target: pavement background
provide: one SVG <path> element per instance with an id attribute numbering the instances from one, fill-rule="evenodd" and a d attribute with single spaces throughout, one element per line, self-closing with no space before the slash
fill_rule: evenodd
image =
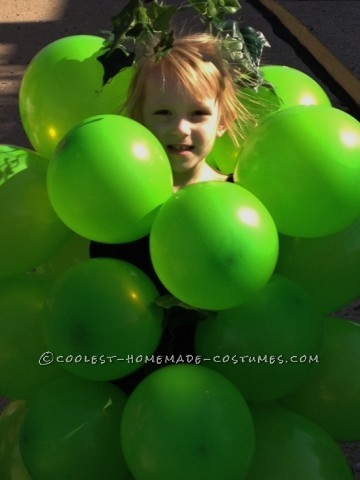
<path id="1" fill-rule="evenodd" d="M 298 69 L 311 76 L 324 88 L 334 107 L 342 109 L 359 119 L 360 87 L 359 78 L 360 68 L 359 55 L 360 33 L 360 0 L 239 0 L 242 8 L 239 14 L 244 25 L 249 25 L 263 32 L 272 46 L 264 51 L 263 63 L 289 66 Z M 18 110 L 18 93 L 21 79 L 27 66 L 36 53 L 54 40 L 70 35 L 85 34 L 99 35 L 102 30 L 111 30 L 111 17 L 119 12 L 128 0 L 11 0 L 0 0 L 0 144 L 9 144 L 26 147 L 31 147 L 23 131 Z M 354 479 L 360 479 L 360 445 L 356 443 L 342 446 L 354 471 Z M 360 301 L 343 311 L 344 315 L 353 320 L 360 320 Z M 191 17 L 185 17 L 181 20 L 187 29 L 196 29 L 196 23 Z M 173 0 L 165 2 L 178 5 L 182 2 Z M 2 403 L 0 398 L 0 411 Z"/>
<path id="2" fill-rule="evenodd" d="M 343 0 L 289 0 L 242 0 L 239 14 L 244 25 L 250 25 L 263 32 L 271 44 L 271 48 L 265 49 L 263 60 L 265 64 L 276 64 L 294 67 L 312 76 L 327 92 L 334 106 L 349 112 L 355 116 L 359 115 L 360 94 L 358 48 L 360 41 L 360 0 L 347 1 Z M 18 90 L 24 70 L 36 53 L 52 41 L 65 36 L 79 34 L 90 34 L 99 35 L 102 29 L 111 29 L 111 18 L 128 2 L 124 0 L 11 0 L 0 0 L 0 143 L 29 146 L 21 125 L 18 110 Z M 186 28 L 194 28 L 193 18 L 187 17 L 184 21 Z M 179 1 L 171 1 L 167 3 L 179 5 Z M 319 49 L 319 43 L 325 50 Z"/>

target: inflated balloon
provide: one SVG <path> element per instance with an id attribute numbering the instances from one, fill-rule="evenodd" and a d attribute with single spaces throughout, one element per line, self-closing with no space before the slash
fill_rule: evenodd
<path id="1" fill-rule="evenodd" d="M 260 86 L 258 89 L 244 88 L 241 91 L 241 96 L 240 98 L 242 103 L 247 109 L 250 114 L 254 116 L 258 124 L 262 121 L 268 116 L 272 113 L 280 109 L 281 103 L 280 99 L 275 93 L 274 89 L 270 86 Z M 247 133 L 249 134 L 251 130 L 247 129 Z"/>
<path id="2" fill-rule="evenodd" d="M 348 465 L 345 457 L 336 442 L 322 429 L 317 425 L 294 413 L 283 408 L 266 406 L 258 406 L 250 408 L 255 424 L 256 444 L 254 458 L 248 474 L 246 480 L 335 480 L 352 480 L 353 476 Z"/>
<path id="3" fill-rule="evenodd" d="M 109 258 L 99 258 L 88 260 L 70 268 L 55 281 L 48 297 L 47 307 L 44 313 L 44 331 L 55 360 L 71 373 L 93 380 L 110 380 L 122 377 L 140 368 L 145 362 L 146 355 L 154 353 L 162 334 L 163 310 L 154 303 L 159 294 L 151 280 L 141 270 L 126 262 Z"/>
<path id="4" fill-rule="evenodd" d="M 63 136 L 75 125 L 89 116 L 117 112 L 124 102 L 133 72 L 132 68 L 125 68 L 103 86 L 104 67 L 96 58 L 104 53 L 104 38 L 88 35 L 74 35 L 57 40 L 44 47 L 31 61 L 25 72 L 20 86 L 19 99 L 20 113 L 24 129 L 34 149 L 47 158 L 51 158 L 56 147 Z"/>
<path id="5" fill-rule="evenodd" d="M 331 106 L 330 100 L 323 88 L 310 76 L 299 70 L 288 66 L 272 65 L 265 65 L 260 67 L 260 71 L 266 81 L 271 84 L 275 94 L 278 98 L 280 102 L 280 108 L 287 108 L 298 105 L 310 106 L 311 105 L 318 105 Z"/>
<path id="6" fill-rule="evenodd" d="M 48 176 L 48 187 L 49 197 L 54 209 L 65 224 L 76 233 L 86 238 L 106 243 L 116 243 L 129 242 L 142 237 L 149 233 L 152 222 L 158 207 L 172 195 L 172 175 L 170 165 L 165 150 L 155 136 L 138 122 L 118 115 L 103 115 L 89 118 L 76 126 L 64 138 L 49 165 Z"/>
<path id="7" fill-rule="evenodd" d="M 329 235 L 345 228 L 355 221 L 360 215 L 360 191 L 359 187 L 360 171 L 360 123 L 347 113 L 331 107 L 319 106 L 297 106 L 275 112 L 264 120 L 247 138 L 240 155 L 234 174 L 236 182 L 249 190 L 260 199 L 270 212 L 280 233 L 291 236 L 314 237 Z"/>
<path id="8" fill-rule="evenodd" d="M 0 478 L 3 480 L 32 480 L 23 463 L 19 448 L 19 434 L 26 408 L 26 402 L 22 400 L 13 400 L 7 404 L 7 405 L 0 415 Z"/>
<path id="9" fill-rule="evenodd" d="M 252 294 L 263 287 L 272 275 L 276 262 L 278 250 L 278 236 L 272 218 L 259 200 L 246 190 L 234 184 L 223 182 L 204 182 L 187 186 L 176 193 L 161 207 L 152 227 L 150 237 L 150 252 L 155 271 L 165 286 L 172 294 L 183 302 L 195 307 L 212 310 L 231 308 L 243 302 Z"/>
<path id="10" fill-rule="evenodd" d="M 47 192 L 46 179 L 48 161 L 30 150 L 15 146 L 7 145 L 0 145 L 0 222 L 1 226 L 0 245 L 0 277 L 23 273 L 31 270 L 40 264 L 47 261 L 55 251 L 64 243 L 71 233 L 69 229 L 63 224 L 55 213 L 50 203 Z"/>
<path id="11" fill-rule="evenodd" d="M 227 133 L 224 134 L 224 135 L 216 139 L 213 148 L 206 159 L 207 163 L 214 168 L 219 170 L 222 174 L 232 174 L 234 171 L 239 153 L 239 148 L 237 148 Z"/>
<path id="12" fill-rule="evenodd" d="M 257 90 L 249 88 L 242 88 L 239 94 L 239 101 L 246 110 L 246 116 L 239 121 L 239 131 L 238 146 L 236 146 L 227 132 L 223 135 L 215 140 L 213 148 L 206 158 L 207 163 L 212 167 L 227 175 L 234 173 L 240 151 L 247 137 L 252 131 L 262 120 L 275 111 L 279 109 L 280 101 L 271 88 L 263 87 L 259 87 Z"/>
<path id="13" fill-rule="evenodd" d="M 42 330 L 41 317 L 45 301 L 49 291 L 49 282 L 35 274 L 30 274 L 1 280 L 0 284 L 0 395 L 8 398 L 25 399 L 32 395 L 41 385 L 53 379 L 64 375 L 64 371 L 60 366 L 55 364 L 44 367 L 39 364 L 40 357 L 48 348 Z"/>
<path id="14" fill-rule="evenodd" d="M 41 265 L 36 268 L 37 272 L 51 279 L 57 278 L 62 273 L 72 266 L 80 263 L 90 258 L 89 247 L 90 249 L 90 244 L 89 240 L 72 233 L 62 247 L 56 251 L 52 257 L 46 263 Z"/>
<path id="15" fill-rule="evenodd" d="M 48 384 L 38 391 L 29 402 L 20 433 L 20 451 L 25 465 L 32 477 L 37 480 L 79 480 L 128 479 L 128 471 L 123 456 L 119 436 L 119 428 L 123 410 L 127 397 L 119 388 L 108 383 L 91 382 L 73 377 Z"/>
<path id="16" fill-rule="evenodd" d="M 284 277 L 274 276 L 262 290 L 242 305 L 228 310 L 223 310 L 199 323 L 197 327 L 195 341 L 196 352 L 204 358 L 216 359 L 206 365 L 222 374 L 235 385 L 247 401 L 269 401 L 285 396 L 303 384 L 309 377 L 317 366 L 319 352 L 322 342 L 322 320 L 313 303 L 312 299 L 298 286 Z"/>
<path id="17" fill-rule="evenodd" d="M 358 298 L 360 290 L 360 218 L 355 223 L 343 230 L 332 235 L 319 238 L 297 238 L 280 235 L 280 246 L 278 263 L 276 268 L 277 272 L 288 277 L 300 285 L 310 293 L 322 313 L 329 314 L 342 308 Z"/>
<path id="18" fill-rule="evenodd" d="M 358 441 L 360 437 L 360 385 L 359 381 L 360 375 L 360 325 L 341 318 L 327 317 L 324 322 L 324 345 L 319 357 L 319 367 L 311 378 L 297 390 L 287 397 L 281 400 L 284 405 L 315 422 L 326 430 L 337 441 L 345 442 Z"/>
<path id="19" fill-rule="evenodd" d="M 256 89 L 244 88 L 241 91 L 241 102 L 255 118 L 258 124 L 271 114 L 278 110 L 300 105 L 308 106 L 313 105 L 318 105 L 331 106 L 331 103 L 326 93 L 323 89 L 313 78 L 301 71 L 291 67 L 275 65 L 267 65 L 259 67 L 260 72 L 268 85 L 263 85 Z M 247 128 L 248 135 L 252 130 Z"/>
<path id="20" fill-rule="evenodd" d="M 144 379 L 131 394 L 125 407 L 121 425 L 121 439 L 125 459 L 133 476 L 138 480 L 178 480 L 182 479 L 193 480 L 244 479 L 250 463 L 254 446 L 253 426 L 248 407 L 237 389 L 220 374 L 200 365 L 172 365 L 157 370 Z"/>

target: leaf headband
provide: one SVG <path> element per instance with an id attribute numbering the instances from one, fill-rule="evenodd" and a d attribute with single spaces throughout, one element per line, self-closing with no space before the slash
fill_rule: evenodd
<path id="1" fill-rule="evenodd" d="M 126 6 L 112 19 L 113 31 L 102 32 L 106 35 L 105 53 L 98 57 L 104 68 L 103 84 L 124 68 L 133 65 L 140 57 L 154 55 L 160 57 L 166 55 L 172 47 L 174 39 L 174 34 L 171 24 L 175 14 L 193 8 L 201 22 L 207 26 L 207 32 L 219 38 L 223 57 L 233 74 L 235 82 L 239 85 L 257 90 L 260 86 L 266 84 L 259 69 L 263 48 L 270 46 L 263 34 L 249 26 L 242 27 L 237 20 L 227 18 L 236 13 L 242 8 L 237 0 L 188 0 L 179 7 L 164 4 L 162 0 L 130 0 Z"/>

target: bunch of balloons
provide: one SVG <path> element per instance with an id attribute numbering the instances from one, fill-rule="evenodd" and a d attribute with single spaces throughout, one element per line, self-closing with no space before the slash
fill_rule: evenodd
<path id="1" fill-rule="evenodd" d="M 34 150 L 10 145 L 0 145 L 0 395 L 11 400 L 0 416 L 0 477 L 5 480 L 99 480 L 105 478 L 123 480 L 261 480 L 351 480 L 352 474 L 337 442 L 360 441 L 359 403 L 360 325 L 329 315 L 357 298 L 360 292 L 360 125 L 354 117 L 332 107 L 326 93 L 312 78 L 294 69 L 275 65 L 263 67 L 263 76 L 274 88 L 242 93 L 244 102 L 257 119 L 257 126 L 249 131 L 239 150 L 224 136 L 207 160 L 224 173 L 232 173 L 236 182 L 203 182 L 172 193 L 172 173 L 164 149 L 152 133 L 133 120 L 119 115 L 133 72 L 129 66 L 103 86 L 103 68 L 97 59 L 104 51 L 100 37 L 81 35 L 61 39 L 40 50 L 26 70 L 20 89 L 20 110 L 24 129 Z M 148 236 L 151 265 L 170 296 L 161 296 L 153 278 L 130 262 L 111 258 L 89 258 L 89 242 L 130 244 Z M 193 351 L 174 356 L 166 335 L 171 314 L 180 310 L 166 308 L 166 301 L 179 306 L 192 330 Z M 132 379 L 136 382 L 127 392 L 114 381 Z"/>

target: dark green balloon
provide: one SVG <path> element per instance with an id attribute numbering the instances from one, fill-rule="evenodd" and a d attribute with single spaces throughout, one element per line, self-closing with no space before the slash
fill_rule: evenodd
<path id="1" fill-rule="evenodd" d="M 26 409 L 26 402 L 23 400 L 13 400 L 8 403 L 0 415 L 0 478 L 3 480 L 32 480 L 23 463 L 19 448 L 19 432 L 22 424 Z"/>
<path id="2" fill-rule="evenodd" d="M 306 417 L 315 422 L 327 431 L 336 441 L 347 442 L 358 441 L 360 437 L 360 353 L 360 325 L 344 319 L 331 317 L 325 317 L 324 322 L 324 344 L 319 356 L 319 367 L 311 378 L 298 389 L 290 395 L 281 400 L 283 405 Z"/>
<path id="3" fill-rule="evenodd" d="M 266 209 L 257 198 L 248 191 L 234 184 L 223 182 L 205 182 L 187 186 L 176 193 L 161 207 L 152 227 L 150 237 L 150 249 L 152 262 L 160 279 L 168 290 L 176 297 L 189 305 L 204 309 L 215 310 L 230 308 L 244 302 L 251 295 L 262 288 L 271 276 L 277 260 L 278 236 L 273 220 Z"/>
<path id="4" fill-rule="evenodd" d="M 50 279 L 55 279 L 69 268 L 82 262 L 90 258 L 90 254 L 89 250 L 90 246 L 90 241 L 74 233 L 72 233 L 64 244 L 58 249 L 54 253 L 48 260 L 47 262 L 40 265 L 36 268 L 36 271 Z"/>
<path id="5" fill-rule="evenodd" d="M 44 384 L 54 379 L 64 375 L 64 370 L 58 365 L 40 366 L 39 361 L 40 356 L 49 349 L 43 333 L 41 320 L 44 306 L 50 287 L 49 281 L 35 274 L 29 274 L 0 280 L 0 396 L 17 399 L 27 399 Z"/>
<path id="6" fill-rule="evenodd" d="M 240 153 L 234 176 L 237 183 L 250 191 L 261 200 L 271 214 L 280 233 L 291 236 L 304 237 L 319 237 L 332 234 L 350 226 L 360 216 L 360 123 L 352 116 L 340 110 L 331 107 L 315 105 L 309 107 L 297 106 L 277 111 L 265 119 L 248 137 Z"/>
<path id="7" fill-rule="evenodd" d="M 48 260 L 57 249 L 61 247 L 69 236 L 71 232 L 59 219 L 50 203 L 47 191 L 46 180 L 48 161 L 31 150 L 9 145 L 0 145 L 0 223 L 1 227 L 0 244 L 0 278 L 27 272 Z"/>
<path id="8" fill-rule="evenodd" d="M 111 380 L 122 377 L 140 368 L 145 362 L 145 356 L 153 354 L 159 343 L 162 333 L 163 310 L 154 303 L 159 294 L 153 283 L 141 270 L 129 263 L 111 258 L 98 258 L 87 260 L 69 269 L 57 278 L 49 294 L 44 316 L 44 329 L 49 348 L 55 355 L 54 360 L 71 373 L 93 380 Z"/>
<path id="9" fill-rule="evenodd" d="M 21 82 L 19 94 L 19 106 L 23 127 L 34 149 L 47 158 L 51 158 L 59 142 L 68 131 L 78 123 L 88 117 L 99 114 L 116 113 L 124 103 L 129 85 L 133 74 L 133 69 L 126 68 L 113 77 L 111 81 L 103 85 L 104 68 L 97 58 L 104 53 L 104 39 L 98 36 L 86 35 L 74 35 L 59 39 L 46 46 L 36 54 L 25 71 Z"/>
<path id="10" fill-rule="evenodd" d="M 111 479 L 128 480 L 128 470 L 124 460 L 120 444 L 119 433 L 122 414 L 127 397 L 121 390 L 112 384 L 87 381 L 74 377 L 47 384 L 35 394 L 29 402 L 20 434 L 20 450 L 25 465 L 32 477 L 37 480 L 96 480 Z"/>
<path id="11" fill-rule="evenodd" d="M 329 314 L 346 306 L 359 297 L 360 289 L 360 218 L 351 225 L 333 235 L 317 238 L 298 238 L 280 235 L 279 257 L 276 269 L 278 273 L 288 277 L 304 288 L 313 298 L 322 313 Z"/>
<path id="12" fill-rule="evenodd" d="M 352 480 L 353 477 L 345 457 L 337 444 L 324 430 L 314 423 L 298 415 L 283 408 L 268 406 L 258 406 L 250 408 L 255 424 L 256 444 L 254 458 L 248 474 L 245 480 Z"/>
<path id="13" fill-rule="evenodd" d="M 164 148 L 152 133 L 138 122 L 119 115 L 101 115 L 86 119 L 78 124 L 68 133 L 60 144 L 49 166 L 47 181 L 49 197 L 55 211 L 65 224 L 76 233 L 86 238 L 106 243 L 118 243 L 129 242 L 142 237 L 149 233 L 152 222 L 158 209 L 172 194 L 172 175 L 169 161 Z"/>
<path id="14" fill-rule="evenodd" d="M 234 384 L 248 401 L 270 401 L 286 395 L 302 385 L 309 377 L 317 366 L 316 360 L 322 343 L 322 322 L 311 298 L 299 287 L 288 279 L 275 275 L 264 288 L 245 303 L 232 309 L 223 310 L 199 323 L 196 332 L 196 352 L 203 357 L 213 359 L 205 365 L 222 374 Z"/>
<path id="15" fill-rule="evenodd" d="M 121 428 L 121 438 L 125 458 L 133 475 L 136 480 L 218 480 L 243 480 L 251 460 L 254 444 L 252 420 L 247 406 L 238 390 L 220 374 L 200 365 L 172 365 L 160 369 L 151 374 L 140 383 L 130 396 L 124 410 Z"/>

